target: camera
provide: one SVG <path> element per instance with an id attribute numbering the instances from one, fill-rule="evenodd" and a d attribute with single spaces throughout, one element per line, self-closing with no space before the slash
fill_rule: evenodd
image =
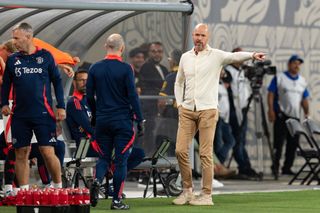
<path id="1" fill-rule="evenodd" d="M 263 76 L 266 74 L 271 75 L 275 75 L 276 73 L 276 67 L 274 66 L 269 66 L 271 65 L 271 61 L 270 60 L 267 60 L 263 61 L 259 61 L 254 63 L 253 66 L 244 65 L 242 68 L 243 69 L 245 73 L 245 77 L 246 77 L 250 80 L 250 84 L 252 88 L 261 88 L 263 80 Z"/>

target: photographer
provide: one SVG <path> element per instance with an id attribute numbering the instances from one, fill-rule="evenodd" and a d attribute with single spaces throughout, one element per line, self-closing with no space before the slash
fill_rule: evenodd
<path id="1" fill-rule="evenodd" d="M 274 144 L 275 158 L 274 163 L 272 166 L 272 171 L 277 174 L 279 169 L 280 161 L 282 153 L 282 149 L 285 138 L 287 138 L 285 160 L 282 169 L 282 174 L 289 175 L 294 175 L 291 169 L 294 161 L 297 145 L 299 138 L 298 136 L 292 137 L 289 133 L 285 123 L 288 118 L 293 118 L 299 120 L 300 116 L 301 106 L 302 106 L 305 116 L 308 116 L 309 112 L 309 105 L 308 101 L 309 93 L 307 89 L 307 82 L 299 73 L 301 64 L 304 62 L 298 55 L 292 55 L 288 62 L 288 71 L 283 72 L 274 77 L 268 88 L 268 106 L 269 108 L 268 113 L 269 121 L 274 123 Z"/>
<path id="2" fill-rule="evenodd" d="M 244 73 L 242 69 L 241 70 L 242 63 L 234 63 L 227 66 L 223 69 L 231 74 L 232 78 L 231 85 L 228 89 L 229 100 L 230 104 L 230 117 L 229 119 L 232 130 L 232 133 L 236 141 L 236 143 L 233 149 L 233 153 L 236 161 L 238 165 L 239 175 L 243 178 L 254 178 L 258 176 L 255 170 L 252 169 L 248 155 L 245 147 L 246 141 L 247 122 L 247 118 L 243 118 L 243 112 L 248 103 L 248 99 L 250 95 L 250 91 L 248 79 L 246 78 Z M 242 51 L 241 47 L 237 47 L 231 52 L 237 52 Z"/>

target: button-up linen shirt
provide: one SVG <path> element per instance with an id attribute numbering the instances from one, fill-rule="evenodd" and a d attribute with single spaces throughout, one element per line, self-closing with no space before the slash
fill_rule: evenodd
<path id="1" fill-rule="evenodd" d="M 181 58 L 175 84 L 175 95 L 178 107 L 181 105 L 185 108 L 194 111 L 198 111 L 210 109 L 217 109 L 218 103 L 218 89 L 220 73 L 224 65 L 244 61 L 252 58 L 253 54 L 252 52 L 238 52 L 232 53 L 212 48 L 208 44 L 205 49 L 197 54 L 193 49 L 183 54 Z"/>

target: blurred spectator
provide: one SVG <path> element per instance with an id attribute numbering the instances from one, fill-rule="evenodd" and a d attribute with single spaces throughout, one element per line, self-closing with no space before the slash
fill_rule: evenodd
<path id="1" fill-rule="evenodd" d="M 214 151 L 217 157 L 222 164 L 224 164 L 230 150 L 231 149 L 232 149 L 235 144 L 235 140 L 232 134 L 232 129 L 229 123 L 230 111 L 230 106 L 227 89 L 228 87 L 229 89 L 232 78 L 229 72 L 223 72 L 222 70 L 219 84 L 218 95 L 218 99 L 219 103 L 218 107 L 219 113 L 219 119 L 217 123 L 215 136 L 214 141 Z"/>
<path id="2" fill-rule="evenodd" d="M 170 67 L 170 73 L 166 76 L 159 94 L 161 96 L 174 96 L 174 85 L 179 65 L 180 60 L 182 53 L 179 49 L 173 49 L 175 50 L 171 51 L 170 56 L 168 59 Z M 168 99 L 159 99 L 158 104 L 160 110 L 163 117 L 174 118 L 178 119 L 178 112 L 175 100 L 172 98 Z"/>
<path id="3" fill-rule="evenodd" d="M 251 166 L 250 160 L 245 146 L 246 142 L 246 136 L 247 128 L 248 124 L 246 115 L 243 115 L 243 110 L 247 107 L 248 101 L 250 95 L 250 91 L 248 79 L 245 76 L 243 71 L 241 67 L 243 63 L 242 62 L 238 63 L 235 63 L 228 65 L 224 68 L 226 72 L 230 73 L 232 77 L 231 85 L 228 89 L 229 100 L 230 106 L 230 115 L 229 122 L 232 129 L 232 133 L 236 143 L 233 149 L 233 155 L 238 165 L 239 175 L 243 178 L 255 178 L 259 176 Z M 241 47 L 237 47 L 231 52 L 239 52 L 243 51 Z"/>
<path id="4" fill-rule="evenodd" d="M 282 154 L 282 150 L 285 138 L 287 142 L 286 147 L 285 160 L 282 169 L 282 174 L 289 175 L 294 175 L 294 172 L 291 170 L 295 157 L 296 148 L 299 141 L 299 136 L 292 137 L 289 133 L 285 122 L 287 119 L 292 118 L 300 120 L 301 106 L 306 117 L 309 115 L 309 102 L 308 104 L 309 92 L 307 89 L 307 83 L 304 77 L 299 74 L 301 64 L 305 61 L 297 55 L 292 55 L 288 62 L 288 71 L 277 74 L 272 80 L 268 88 L 268 113 L 269 121 L 274 123 L 274 144 L 275 158 L 271 169 L 274 174 L 277 175 L 279 171 L 280 161 Z"/>
<path id="5" fill-rule="evenodd" d="M 164 137 L 168 137 L 174 141 L 175 141 L 178 123 L 178 111 L 174 97 L 169 97 L 165 99 L 158 99 L 158 109 L 161 116 L 156 118 L 156 126 L 155 130 L 156 136 L 156 145 L 160 144 Z M 182 52 L 178 49 L 174 49 L 174 50 L 170 52 L 170 55 L 168 59 L 170 67 L 170 72 L 166 77 L 164 82 L 162 88 L 159 93 L 160 96 L 174 96 L 174 85 Z M 168 151 L 169 156 L 175 156 L 175 144 L 172 144 Z"/>
<path id="6" fill-rule="evenodd" d="M 167 68 L 160 64 L 163 58 L 163 47 L 162 43 L 158 42 L 152 42 L 149 49 L 149 58 L 147 62 L 142 66 L 140 73 L 140 77 L 141 95 L 147 95 L 158 96 L 160 90 L 161 90 L 163 82 L 168 72 Z M 147 149 L 148 152 L 152 152 L 155 146 L 155 140 L 156 140 L 154 132 L 155 124 L 155 119 L 158 115 L 157 99 L 147 99 L 141 101 L 142 108 L 146 121 L 146 131 L 143 140 L 144 145 Z"/>
<path id="7" fill-rule="evenodd" d="M 141 68 L 145 62 L 145 57 L 144 53 L 141 48 L 133 48 L 129 53 L 129 61 L 132 66 L 134 71 L 135 81 L 136 88 L 139 95 L 141 94 L 140 78 L 139 75 Z"/>
<path id="8" fill-rule="evenodd" d="M 149 58 L 149 51 L 151 43 L 146 42 L 146 43 L 141 44 L 139 47 L 142 51 L 144 55 L 145 59 L 146 62 Z"/>
<path id="9" fill-rule="evenodd" d="M 163 46 L 161 42 L 152 42 L 149 49 L 149 58 L 147 62 L 143 65 L 140 71 L 141 83 L 142 95 L 158 95 L 159 92 L 161 88 L 166 75 L 168 74 L 168 70 L 165 66 L 161 65 L 161 62 L 163 58 L 163 52 L 164 54 Z"/>

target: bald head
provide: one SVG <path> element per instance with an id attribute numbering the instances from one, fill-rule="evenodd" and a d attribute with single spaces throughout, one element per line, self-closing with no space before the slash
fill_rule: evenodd
<path id="1" fill-rule="evenodd" d="M 196 26 L 193 31 L 192 36 L 194 44 L 195 48 L 194 46 L 196 52 L 199 52 L 205 49 L 208 42 L 209 37 L 208 26 L 207 24 L 201 23 L 197 25 Z"/>
<path id="2" fill-rule="evenodd" d="M 107 50 L 108 54 L 112 53 L 114 54 L 119 53 L 121 54 L 124 50 L 124 42 L 122 36 L 119 34 L 111 34 L 106 40 L 105 46 Z"/>
<path id="3" fill-rule="evenodd" d="M 196 25 L 194 29 L 194 31 L 199 30 L 204 30 L 208 32 L 208 25 L 203 23 L 200 23 Z"/>

